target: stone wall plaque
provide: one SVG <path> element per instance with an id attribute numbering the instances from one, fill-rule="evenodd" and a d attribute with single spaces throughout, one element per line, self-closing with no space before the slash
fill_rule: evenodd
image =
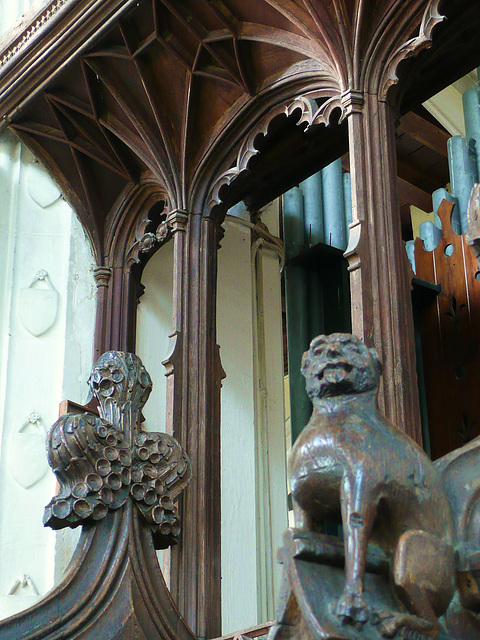
<path id="1" fill-rule="evenodd" d="M 47 271 L 39 270 L 28 286 L 20 291 L 19 314 L 22 325 L 31 335 L 37 337 L 43 334 L 51 328 L 55 322 L 57 316 L 59 295 L 51 282 Z M 39 288 L 36 284 L 40 282 L 47 284 L 46 288 Z"/>
<path id="2" fill-rule="evenodd" d="M 8 456 L 8 465 L 11 475 L 19 485 L 26 489 L 28 489 L 42 479 L 48 468 L 45 446 L 45 431 L 38 413 L 34 411 L 28 417 L 18 430 L 11 435 L 10 446 Z"/>

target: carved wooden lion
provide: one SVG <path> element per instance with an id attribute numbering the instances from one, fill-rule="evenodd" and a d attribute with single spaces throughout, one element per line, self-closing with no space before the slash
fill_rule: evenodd
<path id="1" fill-rule="evenodd" d="M 368 349 L 358 338 L 344 334 L 316 337 L 303 357 L 302 367 L 308 393 L 313 403 L 313 412 L 310 420 L 296 442 L 290 458 L 290 479 L 297 528 L 320 532 L 325 521 L 338 521 L 343 525 L 345 556 L 345 583 L 343 592 L 335 605 L 335 613 L 344 624 L 352 624 L 359 628 L 368 620 L 385 636 L 394 636 L 400 628 L 435 636 L 439 618 L 446 610 L 454 593 L 455 579 L 451 509 L 437 470 L 422 449 L 378 412 L 376 394 L 381 368 L 376 352 Z M 369 611 L 364 598 L 364 583 L 368 542 L 375 542 L 391 559 L 393 584 L 407 611 Z"/>

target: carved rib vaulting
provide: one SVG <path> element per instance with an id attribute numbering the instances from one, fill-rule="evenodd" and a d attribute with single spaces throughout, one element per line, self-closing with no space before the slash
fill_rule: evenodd
<path id="1" fill-rule="evenodd" d="M 315 97 L 314 109 L 333 99 L 338 107 L 343 93 L 369 91 L 384 94 L 395 79 L 397 61 L 429 44 L 432 28 L 443 19 L 438 12 L 438 0 L 427 5 L 423 2 L 373 2 L 336 0 L 330 4 L 311 0 L 197 1 L 145 0 L 141 2 L 73 2 L 57 2 L 47 22 L 43 17 L 33 23 L 29 37 L 15 40 L 2 56 L 0 72 L 2 79 L 1 116 L 40 157 L 56 176 L 95 241 L 96 249 L 101 256 L 107 216 L 121 194 L 149 177 L 163 187 L 173 209 L 203 210 L 212 174 L 229 169 L 248 126 L 274 105 L 287 102 L 300 95 Z"/>

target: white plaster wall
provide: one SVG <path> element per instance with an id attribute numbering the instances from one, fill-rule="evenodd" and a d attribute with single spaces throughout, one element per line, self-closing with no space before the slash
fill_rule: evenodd
<path id="1" fill-rule="evenodd" d="M 142 275 L 142 283 L 145 289 L 137 309 L 136 353 L 140 357 L 152 380 L 153 386 L 150 396 L 142 411 L 145 418 L 142 428 L 148 431 L 166 431 L 166 385 L 165 368 L 162 363 L 167 357 L 170 347 L 170 336 L 172 332 L 173 318 L 173 241 L 169 241 L 154 254 L 147 264 Z M 169 585 L 169 551 L 159 550 L 157 556 L 167 585 Z"/>
<path id="2" fill-rule="evenodd" d="M 257 259 L 257 353 L 257 370 L 261 370 L 258 361 L 261 355 L 264 360 L 262 379 L 258 381 L 259 389 L 257 404 L 263 403 L 263 413 L 258 406 L 256 411 L 257 447 L 257 510 L 262 528 L 259 532 L 257 552 L 261 569 L 259 579 L 259 623 L 274 619 L 282 571 L 276 559 L 278 549 L 282 544 L 282 535 L 288 525 L 287 498 L 285 418 L 283 343 L 280 260 L 277 252 L 264 245 L 259 248 Z M 273 236 L 279 237 L 279 199 L 262 209 L 261 219 Z"/>
<path id="3" fill-rule="evenodd" d="M 255 443 L 252 301 L 252 285 L 250 231 L 247 227 L 226 223 L 226 231 L 218 257 L 217 312 L 217 337 L 220 348 L 221 362 L 227 376 L 222 382 L 221 402 L 221 465 L 222 559 L 222 634 L 257 624 L 257 585 Z"/>
<path id="4" fill-rule="evenodd" d="M 142 275 L 142 283 L 145 287 L 145 291 L 141 298 L 137 311 L 137 332 L 136 353 L 141 359 L 152 379 L 153 387 L 151 394 L 143 410 L 145 418 L 144 429 L 152 431 L 165 431 L 166 403 L 166 387 L 165 368 L 161 361 L 166 359 L 169 349 L 169 336 L 172 332 L 173 300 L 173 242 L 169 241 L 154 254 L 147 264 Z"/>
<path id="5" fill-rule="evenodd" d="M 55 491 L 55 477 L 46 464 L 45 432 L 57 418 L 60 401 L 65 398 L 82 403 L 87 395 L 86 381 L 92 362 L 95 309 L 95 289 L 92 271 L 93 257 L 87 240 L 77 220 L 53 183 L 34 160 L 33 156 L 8 134 L 3 134 L 0 140 L 0 281 L 2 287 L 2 310 L 0 318 L 0 616 L 4 617 L 33 603 L 53 587 L 55 578 L 60 579 L 78 536 L 70 533 L 57 535 L 42 525 L 43 510 Z M 47 271 L 51 282 L 58 294 L 58 309 L 52 325 L 42 335 L 35 337 L 25 327 L 25 321 L 42 320 L 44 316 L 37 303 L 22 307 L 22 292 L 42 269 Z M 31 424 L 28 420 L 33 411 L 39 415 L 39 421 Z M 38 289 L 48 288 L 43 281 L 32 287 Z M 23 575 L 29 576 L 31 581 L 19 581 Z M 16 583 L 15 595 L 7 595 Z"/>
<path id="6" fill-rule="evenodd" d="M 288 526 L 287 509 L 286 454 L 284 404 L 283 347 L 280 270 L 278 257 L 272 250 L 262 249 L 260 257 L 262 264 L 263 323 L 264 333 L 257 338 L 264 341 L 265 373 L 264 387 L 266 391 L 261 394 L 265 407 L 265 422 L 261 425 L 257 416 L 257 439 L 261 447 L 258 473 L 257 506 L 259 513 L 263 514 L 264 528 L 263 540 L 257 549 L 260 556 L 259 562 L 264 558 L 265 566 L 260 580 L 261 590 L 259 601 L 259 622 L 275 619 L 275 608 L 279 591 L 281 575 L 281 568 L 276 559 L 276 552 L 282 545 L 282 535 Z"/>
<path id="7" fill-rule="evenodd" d="M 273 618 L 280 573 L 276 561 L 276 549 L 280 546 L 281 536 L 287 525 L 285 466 L 285 444 L 283 398 L 283 353 L 280 273 L 278 256 L 269 250 L 260 249 L 257 258 L 258 273 L 252 253 L 250 229 L 239 222 L 229 221 L 225 223 L 226 231 L 219 254 L 217 297 L 217 329 L 222 365 L 226 373 L 222 388 L 221 417 L 222 561 L 222 633 L 226 634 Z M 278 234 L 278 208 L 272 206 L 262 217 L 270 227 L 271 233 Z"/>

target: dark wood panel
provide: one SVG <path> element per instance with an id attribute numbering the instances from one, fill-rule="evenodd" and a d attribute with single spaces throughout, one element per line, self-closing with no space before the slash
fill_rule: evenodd
<path id="1" fill-rule="evenodd" d="M 480 280 L 476 279 L 477 267 L 474 257 L 463 236 L 456 235 L 452 230 L 450 221 L 452 205 L 444 200 L 439 208 L 438 213 L 442 222 L 443 235 L 436 249 L 430 252 L 425 250 L 421 240 L 417 239 L 415 247 L 416 277 L 440 285 L 441 291 L 438 296 L 424 298 L 419 311 L 431 451 L 433 458 L 437 458 L 469 441 L 480 433 L 480 395 L 478 391 L 478 363 L 480 344 Z"/>

